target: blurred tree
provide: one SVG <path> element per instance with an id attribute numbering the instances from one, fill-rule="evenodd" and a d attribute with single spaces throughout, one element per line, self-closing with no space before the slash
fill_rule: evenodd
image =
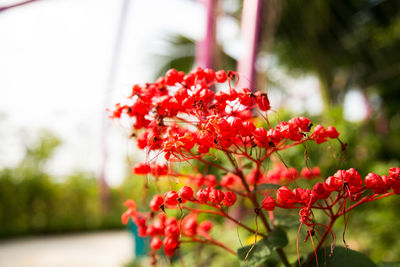
<path id="1" fill-rule="evenodd" d="M 122 198 L 118 189 L 112 188 L 110 194 L 110 210 L 107 214 L 102 213 L 100 207 L 99 188 L 94 174 L 90 173 L 75 171 L 63 179 L 50 175 L 46 170 L 46 164 L 53 156 L 62 141 L 49 131 L 41 131 L 37 139 L 26 147 L 25 155 L 19 164 L 14 168 L 7 168 L 0 170 L 0 238 L 24 234 L 47 233 L 101 229 L 123 228 L 120 219 L 120 215 L 123 211 Z M 124 191 L 132 190 L 132 187 L 125 186 Z"/>
<path id="2" fill-rule="evenodd" d="M 56 150 L 61 144 L 61 140 L 57 137 L 51 132 L 47 130 L 41 130 L 39 133 L 38 140 L 29 145 L 25 149 L 25 156 L 19 164 L 19 168 L 33 168 L 38 171 L 42 171 L 43 166 L 54 154 Z"/>
<path id="3" fill-rule="evenodd" d="M 325 1 L 311 0 L 306 3 L 296 0 L 289 0 L 282 3 L 282 12 L 276 32 L 273 53 L 277 53 L 281 65 L 293 72 L 315 74 L 321 82 L 321 92 L 325 106 L 341 103 L 347 89 L 354 86 L 364 89 L 374 89 L 381 97 L 384 103 L 383 107 L 389 113 L 396 112 L 394 101 L 398 101 L 400 96 L 399 86 L 400 78 L 400 41 L 398 37 L 400 33 L 400 2 L 395 0 L 378 1 L 362 0 L 329 0 Z"/>
<path id="4" fill-rule="evenodd" d="M 176 69 L 180 71 L 189 72 L 193 69 L 195 61 L 195 40 L 183 35 L 179 34 L 172 34 L 165 37 L 164 40 L 166 46 L 165 53 L 161 54 L 155 54 L 154 56 L 158 61 L 156 65 L 159 66 L 155 72 L 155 77 L 159 77 L 165 74 L 168 70 L 172 68 Z M 216 57 L 213 63 L 216 69 L 235 69 L 236 63 L 236 59 L 235 59 L 223 50 L 221 46 L 217 45 L 215 55 L 216 53 Z"/>

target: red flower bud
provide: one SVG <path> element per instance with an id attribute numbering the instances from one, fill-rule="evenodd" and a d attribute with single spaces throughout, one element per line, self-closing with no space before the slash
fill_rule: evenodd
<path id="1" fill-rule="evenodd" d="M 301 177 L 303 177 L 307 179 L 313 179 L 314 177 L 312 170 L 307 167 L 304 167 L 301 171 Z"/>
<path id="2" fill-rule="evenodd" d="M 170 251 L 168 252 L 173 251 L 178 247 L 179 243 L 178 239 L 174 237 L 170 236 L 166 236 L 163 241 L 163 243 L 165 250 Z"/>
<path id="3" fill-rule="evenodd" d="M 343 185 L 343 179 L 335 176 L 331 176 L 327 178 L 325 182 L 325 189 L 327 189 L 329 191 L 340 191 L 342 189 Z"/>
<path id="4" fill-rule="evenodd" d="M 224 70 L 220 70 L 215 73 L 216 79 L 218 83 L 224 83 L 226 80 L 227 79 L 227 75 L 225 71 Z"/>
<path id="5" fill-rule="evenodd" d="M 217 181 L 216 177 L 214 177 L 216 176 L 211 174 L 206 176 L 205 176 L 204 180 L 204 184 L 207 186 L 212 187 L 216 185 Z"/>
<path id="6" fill-rule="evenodd" d="M 354 168 L 351 168 L 347 170 L 346 181 L 350 186 L 358 187 L 362 187 L 363 183 L 362 179 L 360 175 Z"/>
<path id="7" fill-rule="evenodd" d="M 369 173 L 366 177 L 364 181 L 365 181 L 365 187 L 373 190 L 375 194 L 376 193 L 384 193 L 385 191 L 385 184 L 381 177 L 378 175 L 374 173 Z"/>
<path id="8" fill-rule="evenodd" d="M 157 177 L 160 176 L 168 174 L 168 168 L 167 164 L 156 164 L 152 166 L 151 167 L 151 171 L 152 175 Z"/>
<path id="9" fill-rule="evenodd" d="M 140 163 L 136 163 L 133 167 L 133 173 L 135 174 L 144 175 L 150 173 L 150 167 L 148 163 L 138 162 Z"/>
<path id="10" fill-rule="evenodd" d="M 313 188 L 313 190 L 315 194 L 315 198 L 318 199 L 324 199 L 328 198 L 331 192 L 327 190 L 323 183 L 316 183 Z"/>
<path id="11" fill-rule="evenodd" d="M 389 177 L 395 179 L 399 179 L 400 177 L 400 168 L 398 167 L 393 167 L 389 169 Z"/>
<path id="12" fill-rule="evenodd" d="M 391 189 L 391 180 L 388 176 L 384 175 L 381 176 L 383 177 L 381 177 L 383 181 L 385 186 L 384 185 L 384 190 L 386 193 L 386 191 Z"/>
<path id="13" fill-rule="evenodd" d="M 168 226 L 167 224 L 164 230 L 165 237 L 166 236 L 168 236 L 179 237 L 180 231 L 180 230 L 177 224 L 169 224 Z"/>
<path id="14" fill-rule="evenodd" d="M 162 242 L 160 238 L 156 236 L 154 237 L 153 237 L 150 245 L 153 250 L 159 250 L 162 246 Z"/>
<path id="15" fill-rule="evenodd" d="M 274 210 L 276 204 L 274 199 L 270 196 L 266 196 L 262 203 L 262 207 L 263 209 L 271 211 Z"/>
<path id="16" fill-rule="evenodd" d="M 245 106 L 250 106 L 252 104 L 251 91 L 247 88 L 243 88 L 242 90 L 238 92 L 238 97 L 241 104 Z"/>
<path id="17" fill-rule="evenodd" d="M 193 191 L 191 187 L 185 186 L 183 187 L 178 191 L 178 195 L 184 200 L 191 200 L 193 197 L 194 192 Z"/>
<path id="18" fill-rule="evenodd" d="M 227 192 L 226 192 L 224 197 L 223 200 L 223 204 L 226 206 L 230 206 L 234 205 L 234 202 L 235 204 L 237 198 L 235 194 L 233 192 L 229 191 Z"/>
<path id="19" fill-rule="evenodd" d="M 268 98 L 267 94 L 260 91 L 259 91 L 255 93 L 256 102 L 260 109 L 260 110 L 265 111 L 267 111 L 271 109 L 270 103 Z"/>
<path id="20" fill-rule="evenodd" d="M 139 226 L 138 229 L 138 236 L 141 237 L 146 237 L 147 235 L 147 228 L 144 224 L 144 226 Z"/>
<path id="21" fill-rule="evenodd" d="M 304 204 L 303 202 L 302 195 L 305 193 L 306 189 L 300 188 L 296 188 L 292 191 L 293 193 L 293 194 L 295 202 L 299 203 L 303 203 Z"/>
<path id="22" fill-rule="evenodd" d="M 175 191 L 167 191 L 169 192 L 165 193 L 164 197 L 165 201 L 166 204 L 171 205 L 171 206 L 176 205 L 178 204 L 178 200 L 179 196 Z"/>
<path id="23" fill-rule="evenodd" d="M 390 183 L 391 187 L 392 188 L 394 193 L 396 194 L 400 194 L 400 180 L 398 179 L 388 178 L 390 179 Z"/>
<path id="24" fill-rule="evenodd" d="M 208 233 L 211 229 L 213 225 L 211 221 L 206 220 L 202 222 L 201 222 L 199 226 L 199 228 Z"/>
<path id="25" fill-rule="evenodd" d="M 215 204 L 219 204 L 224 198 L 224 193 L 222 191 L 218 190 L 213 187 L 210 187 L 209 190 L 208 200 L 212 203 Z"/>
<path id="26" fill-rule="evenodd" d="M 400 194 L 400 168 L 396 167 L 391 167 L 393 168 L 390 168 L 388 173 L 389 175 L 388 182 L 390 186 L 395 194 Z"/>
<path id="27" fill-rule="evenodd" d="M 160 222 L 162 222 L 164 224 L 166 220 L 166 215 L 163 213 L 159 213 L 158 216 L 160 220 Z"/>
<path id="28" fill-rule="evenodd" d="M 183 72 L 178 72 L 178 71 L 174 69 L 169 69 L 171 70 L 168 70 L 165 76 L 165 83 L 170 86 L 172 86 L 176 84 L 177 83 L 182 81 L 184 76 Z"/>
<path id="29" fill-rule="evenodd" d="M 153 211 L 158 211 L 160 209 L 161 205 L 165 204 L 164 203 L 164 200 L 162 196 L 160 195 L 154 195 L 151 201 L 150 202 L 150 206 Z"/>
<path id="30" fill-rule="evenodd" d="M 316 143 L 319 144 L 327 141 L 328 134 L 324 127 L 322 125 L 318 125 L 314 128 L 312 136 Z"/>
<path id="31" fill-rule="evenodd" d="M 253 123 L 249 121 L 245 121 L 239 129 L 240 133 L 243 137 L 251 136 L 256 128 Z"/>
<path id="32" fill-rule="evenodd" d="M 216 76 L 215 71 L 213 69 L 207 68 L 205 69 L 204 70 L 204 74 L 207 81 L 208 82 L 213 82 L 215 80 Z"/>
<path id="33" fill-rule="evenodd" d="M 270 129 L 269 131 L 268 129 L 267 136 L 274 144 L 278 144 L 283 138 L 283 137 L 280 132 L 281 131 L 279 131 L 275 129 Z"/>
<path id="34" fill-rule="evenodd" d="M 223 176 L 220 184 L 224 187 L 229 187 L 238 183 L 239 183 L 240 179 L 237 175 L 230 173 L 227 174 Z"/>
<path id="35" fill-rule="evenodd" d="M 149 236 L 153 236 L 157 234 L 157 230 L 153 225 L 149 225 L 146 230 L 146 235 Z"/>
<path id="36" fill-rule="evenodd" d="M 326 130 L 327 134 L 328 137 L 332 139 L 335 138 L 339 137 L 339 132 L 335 129 L 336 128 L 332 126 L 328 126 Z"/>
<path id="37" fill-rule="evenodd" d="M 209 189 L 207 188 L 202 188 L 204 189 L 200 189 L 197 193 L 196 196 L 199 202 L 204 203 L 208 201 Z"/>
<path id="38" fill-rule="evenodd" d="M 267 130 L 264 128 L 258 128 L 254 130 L 253 134 L 255 143 L 260 147 L 268 147 L 270 139 L 268 138 L 267 134 Z"/>
<path id="39" fill-rule="evenodd" d="M 197 231 L 197 226 L 198 226 L 195 218 L 191 217 L 187 218 L 186 217 L 182 225 L 183 230 L 185 234 L 189 236 L 193 236 L 196 235 Z"/>
<path id="40" fill-rule="evenodd" d="M 288 206 L 295 204 L 294 200 L 294 196 L 291 190 L 286 186 L 283 186 L 278 189 L 276 194 L 277 202 L 284 205 L 290 205 Z"/>
<path id="41" fill-rule="evenodd" d="M 293 125 L 297 128 L 301 130 L 303 132 L 309 132 L 311 124 L 311 122 L 308 118 L 304 117 L 296 117 L 289 120 L 288 123 Z"/>

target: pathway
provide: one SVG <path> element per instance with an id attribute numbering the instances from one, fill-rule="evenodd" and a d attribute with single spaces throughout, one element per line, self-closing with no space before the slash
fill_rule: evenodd
<path id="1" fill-rule="evenodd" d="M 0 243 L 0 267 L 91 267 L 121 267 L 132 259 L 133 255 L 133 239 L 129 232 L 125 231 L 108 231 L 103 232 L 37 237 L 22 238 L 2 241 Z"/>

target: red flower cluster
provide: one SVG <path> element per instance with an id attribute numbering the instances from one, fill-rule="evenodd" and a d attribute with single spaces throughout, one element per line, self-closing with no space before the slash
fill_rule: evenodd
<path id="1" fill-rule="evenodd" d="M 192 237 L 196 235 L 209 238 L 208 234 L 212 227 L 212 223 L 209 221 L 204 221 L 198 225 L 195 216 L 188 216 L 181 221 L 173 217 L 167 218 L 164 213 L 159 213 L 157 219 L 149 219 L 142 214 L 136 211 L 136 206 L 133 200 L 128 200 L 125 204 L 129 208 L 123 215 L 123 221 L 126 225 L 130 217 L 137 224 L 139 236 L 144 237 L 148 236 L 152 238 L 150 246 L 154 250 L 158 250 L 164 245 L 164 253 L 169 256 L 173 255 L 175 251 L 179 246 L 180 242 L 180 235 Z"/>
<path id="2" fill-rule="evenodd" d="M 122 220 L 124 224 L 127 224 L 130 218 L 137 224 L 139 236 L 144 237 L 148 236 L 152 237 L 151 243 L 150 247 L 154 250 L 159 250 L 163 245 L 165 254 L 169 256 L 173 255 L 175 251 L 179 246 L 180 242 L 180 235 L 191 237 L 199 236 L 208 239 L 212 240 L 208 233 L 209 233 L 212 227 L 212 223 L 210 221 L 206 220 L 198 224 L 194 213 L 184 218 L 179 220 L 174 217 L 167 218 L 165 213 L 158 213 L 158 219 L 154 219 L 152 214 L 144 214 L 137 211 L 135 202 L 132 200 L 127 200 L 124 205 L 128 207 L 128 209 L 122 216 Z M 172 206 L 176 206 L 180 201 L 180 199 L 191 200 L 193 199 L 193 190 L 189 187 L 182 187 L 177 195 L 177 193 L 173 191 L 166 192 L 164 199 L 161 195 L 155 195 L 151 201 L 150 205 L 153 211 L 157 211 L 165 204 Z M 231 192 L 226 192 L 224 200 L 219 200 L 216 202 L 223 202 L 229 205 L 233 204 L 237 197 Z M 221 191 L 214 189 L 215 191 L 208 193 L 211 202 L 219 192 L 224 195 Z"/>
<path id="3" fill-rule="evenodd" d="M 207 203 L 208 205 L 217 206 L 222 204 L 226 206 L 232 206 L 236 200 L 236 196 L 233 192 L 229 191 L 225 193 L 213 187 L 202 188 L 198 190 L 194 198 L 194 193 L 192 188 L 187 186 L 183 186 L 177 193 L 174 191 L 169 191 L 165 193 L 164 198 L 160 195 L 155 195 L 150 202 L 150 208 L 154 211 L 158 211 L 166 205 L 169 207 L 173 207 L 181 203 L 186 203 L 187 201 L 199 204 Z"/>
<path id="4" fill-rule="evenodd" d="M 359 205 L 394 194 L 400 194 L 400 168 L 390 168 L 388 175 L 380 176 L 371 172 L 363 180 L 358 172 L 352 168 L 348 170 L 341 170 L 310 188 L 297 187 L 292 190 L 287 186 L 300 177 L 310 180 L 320 177 L 322 173 L 318 167 L 304 168 L 300 171 L 285 164 L 274 164 L 272 169 L 265 171 L 265 162 L 271 158 L 280 157 L 279 152 L 311 141 L 319 144 L 339 137 L 339 132 L 332 126 L 316 125 L 313 130 L 311 121 L 305 117 L 296 117 L 271 126 L 267 117 L 264 124 L 258 123 L 253 116 L 257 112 L 264 118 L 271 107 L 268 95 L 262 92 L 254 92 L 246 88 L 237 88 L 239 77 L 237 73 L 198 68 L 188 74 L 171 69 L 154 83 L 148 83 L 142 86 L 134 85 L 126 104 L 117 104 L 111 117 L 117 119 L 123 116 L 130 118 L 138 147 L 156 155 L 163 154 L 169 165 L 152 162 L 138 163 L 133 166 L 133 173 L 139 175 L 151 175 L 157 177 L 174 177 L 190 186 L 184 186 L 177 191 L 170 190 L 163 195 L 159 194 L 153 196 L 149 203 L 151 212 L 143 213 L 138 211 L 134 201 L 130 200 L 124 202 L 128 209 L 122 216 L 122 221 L 126 224 L 130 218 L 136 223 L 140 236 L 151 236 L 151 249 L 155 251 L 164 247 L 165 254 L 171 256 L 183 242 L 195 242 L 216 245 L 235 255 L 236 252 L 208 235 L 213 223 L 209 221 L 198 222 L 198 214 L 203 213 L 223 217 L 253 234 L 267 236 L 228 214 L 228 208 L 236 203 L 238 197 L 253 205 L 252 210 L 260 216 L 267 232 L 274 228 L 273 210 L 277 208 L 299 209 L 300 223 L 306 225 L 311 239 L 315 225 L 323 226 L 326 230 L 317 246 L 321 247 L 335 220 Z M 192 164 L 192 173 L 184 173 L 173 166 L 176 161 L 196 161 L 208 167 L 200 170 Z M 313 217 L 313 209 L 323 210 L 330 218 L 329 227 L 317 223 Z M 226 157 L 229 167 L 205 157 L 216 151 L 220 152 L 215 157 Z M 165 216 L 170 209 L 181 213 L 180 219 Z M 218 169 L 220 174 L 208 174 L 209 167 Z M 258 194 L 267 194 L 261 204 L 257 201 Z M 283 251 L 278 252 L 283 262 L 288 262 Z M 271 196 L 276 185 L 270 184 L 279 184 L 275 199 Z M 227 90 L 214 91 L 224 83 Z M 263 210 L 269 211 L 270 221 L 266 217 Z M 190 211 L 185 217 L 184 211 Z"/>
<path id="5" fill-rule="evenodd" d="M 189 158 L 185 153 L 191 151 L 196 145 L 198 153 L 203 154 L 214 148 L 223 150 L 236 149 L 237 146 L 271 148 L 279 150 L 286 141 L 301 141 L 307 139 L 313 139 L 319 144 L 330 138 L 337 138 L 339 134 L 334 127 L 330 126 L 325 130 L 322 126 L 318 125 L 310 136 L 306 136 L 312 125 L 309 119 L 304 117 L 294 118 L 286 122 L 281 122 L 274 128 L 266 129 L 262 127 L 257 128 L 252 121 L 251 110 L 257 107 L 262 111 L 268 111 L 270 106 L 267 94 L 259 92 L 253 94 L 248 88 L 232 88 L 231 84 L 238 75 L 234 72 L 214 71 L 210 69 L 197 69 L 186 75 L 173 69 L 167 72 L 166 76 L 159 79 L 154 83 L 149 83 L 144 86 L 134 85 L 129 105 L 117 104 L 111 117 L 119 118 L 124 114 L 133 119 L 133 128 L 137 130 L 146 128 L 137 135 L 137 143 L 139 148 L 143 149 L 164 151 L 166 160 L 172 157 L 179 159 Z M 227 81 L 229 85 L 229 90 L 215 92 L 210 88 L 217 83 L 223 83 Z M 182 121 L 195 127 L 189 127 L 181 126 Z"/>
<path id="6" fill-rule="evenodd" d="M 342 199 L 348 198 L 352 201 L 368 202 L 377 199 L 378 195 L 388 193 L 389 190 L 393 190 L 393 193 L 400 194 L 400 176 L 400 168 L 390 168 L 388 177 L 387 175 L 380 176 L 374 173 L 369 173 L 363 181 L 359 173 L 353 167 L 348 170 L 338 170 L 334 175 L 329 177 L 322 183 L 316 183 L 312 189 L 297 188 L 290 190 L 287 186 L 283 186 L 278 189 L 276 193 L 276 204 L 272 196 L 267 196 L 262 203 L 262 207 L 268 210 L 272 210 L 276 207 L 287 208 L 301 208 L 300 216 L 306 214 L 311 215 L 311 208 L 322 209 L 330 209 Z M 329 203 L 329 199 L 333 192 L 336 192 L 336 198 L 330 205 L 324 206 L 317 202 L 319 200 L 326 200 L 325 203 Z M 301 216 L 300 221 L 308 225 L 312 225 L 312 219 L 308 216 Z M 363 197 L 364 193 L 368 189 L 372 190 L 374 194 Z"/>

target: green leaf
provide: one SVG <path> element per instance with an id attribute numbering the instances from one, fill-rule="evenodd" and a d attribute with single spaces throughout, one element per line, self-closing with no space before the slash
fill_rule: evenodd
<path id="1" fill-rule="evenodd" d="M 266 184 L 263 184 L 257 185 L 257 189 L 256 191 L 273 190 L 279 189 L 282 186 L 275 184 L 264 183 Z"/>
<path id="2" fill-rule="evenodd" d="M 245 169 L 251 169 L 253 164 L 250 160 L 249 162 L 243 165 L 242 168 Z"/>
<path id="3" fill-rule="evenodd" d="M 267 240 L 271 247 L 275 249 L 277 248 L 281 248 L 285 247 L 288 243 L 288 239 L 285 231 L 280 228 L 277 228 L 275 229 L 269 233 L 268 238 Z"/>
<path id="4" fill-rule="evenodd" d="M 329 256 L 330 252 L 330 247 L 323 248 L 319 250 L 317 254 L 319 266 L 334 267 L 338 266 L 345 267 L 378 267 L 370 258 L 363 254 L 357 251 L 349 249 L 340 246 L 336 246 L 334 250 L 332 256 Z M 315 259 L 314 259 L 310 266 L 315 267 L 317 266 Z M 311 252 L 306 262 L 308 262 L 308 260 L 315 252 Z"/>
<path id="5" fill-rule="evenodd" d="M 254 245 L 250 245 L 240 248 L 237 250 L 238 256 L 241 262 L 242 262 L 242 266 L 249 266 L 254 267 L 262 265 L 268 260 L 268 258 L 272 253 L 272 251 L 269 246 L 266 239 L 262 239 L 255 244 L 253 248 L 252 247 Z M 249 254 L 249 250 L 251 249 L 252 248 L 252 249 Z"/>
<path id="6" fill-rule="evenodd" d="M 242 262 L 242 266 L 251 267 L 266 266 L 270 266 L 269 261 L 273 262 L 271 258 L 272 252 L 273 254 L 274 249 L 281 248 L 288 244 L 288 239 L 284 230 L 277 228 L 269 233 L 268 238 L 264 238 L 256 243 L 253 248 L 253 244 L 237 249 L 238 256 L 241 262 Z"/>
<path id="7" fill-rule="evenodd" d="M 276 225 L 288 228 L 297 227 L 299 226 L 299 220 L 298 216 L 295 216 L 291 214 L 274 214 L 275 224 Z"/>

